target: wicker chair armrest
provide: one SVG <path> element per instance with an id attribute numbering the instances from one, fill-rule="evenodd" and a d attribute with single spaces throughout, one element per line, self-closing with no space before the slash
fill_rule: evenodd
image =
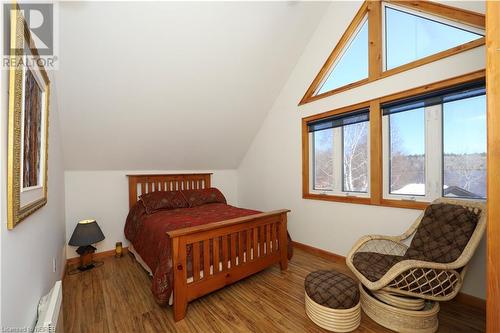
<path id="1" fill-rule="evenodd" d="M 346 263 L 349 268 L 364 285 L 371 289 L 373 283 L 368 280 L 358 271 L 354 265 L 353 260 L 354 255 L 359 252 L 374 252 L 383 254 L 398 255 L 404 255 L 407 249 L 406 245 L 399 242 L 401 238 L 397 236 L 367 235 L 359 239 L 348 254 L 346 258 Z M 380 286 L 377 289 L 384 287 Z"/>
<path id="2" fill-rule="evenodd" d="M 397 255 L 404 255 L 408 247 L 404 244 L 400 242 L 401 238 L 397 236 L 368 235 L 361 238 L 353 247 L 349 253 L 347 257 L 351 260 L 355 253 L 360 252 L 374 252 L 382 254 Z"/>

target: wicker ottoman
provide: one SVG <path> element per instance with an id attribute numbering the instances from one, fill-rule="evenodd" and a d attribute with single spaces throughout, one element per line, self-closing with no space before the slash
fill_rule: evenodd
<path id="1" fill-rule="evenodd" d="M 306 313 L 311 320 L 319 326 L 325 329 L 336 332 L 349 332 L 354 330 L 359 326 L 361 318 L 360 295 L 358 285 L 353 279 L 348 276 L 332 270 L 322 270 L 310 273 L 305 280 L 305 305 Z"/>

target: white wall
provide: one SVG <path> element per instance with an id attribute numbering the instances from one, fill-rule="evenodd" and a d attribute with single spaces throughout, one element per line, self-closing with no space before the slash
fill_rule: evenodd
<path id="1" fill-rule="evenodd" d="M 7 202 L 6 193 L 7 139 L 8 95 L 8 71 L 1 70 L 1 106 L 0 129 L 1 175 L 0 179 L 1 197 L 1 219 L 0 223 L 1 243 L 1 321 L 0 327 L 32 327 L 35 320 L 38 302 L 41 296 L 45 295 L 52 287 L 56 280 L 60 280 L 65 262 L 64 181 L 63 161 L 61 147 L 57 102 L 57 90 L 56 83 L 52 77 L 52 83 L 49 127 L 48 196 L 48 203 L 42 208 L 16 226 L 13 230 L 7 230 L 7 217 L 6 212 Z M 56 261 L 56 272 L 53 272 L 53 257 Z"/>
<path id="2" fill-rule="evenodd" d="M 264 118 L 313 32 L 328 3 L 323 2 L 261 1 L 60 1 L 60 60 L 61 106 L 65 111 L 61 116 L 65 170 L 232 169 L 237 168 Z M 92 49 L 98 51 L 99 56 L 88 56 Z M 109 140 L 110 136 L 119 140 Z"/>
<path id="3" fill-rule="evenodd" d="M 122 241 L 125 247 L 128 243 L 124 236 L 124 228 L 126 217 L 129 211 L 128 185 L 127 174 L 182 173 L 213 172 L 212 179 L 212 186 L 221 189 L 229 204 L 238 206 L 237 183 L 237 175 L 236 170 L 192 171 L 181 170 L 171 171 L 125 171 L 65 171 L 66 199 L 66 239 L 69 240 L 79 220 L 91 218 L 96 219 L 104 234 L 106 239 L 96 245 L 98 252 L 114 249 L 116 242 Z M 71 246 L 67 246 L 67 258 L 77 257 L 76 248 Z"/>
<path id="4" fill-rule="evenodd" d="M 484 47 L 479 48 L 381 80 L 298 107 L 297 104 L 360 6 L 360 2 L 336 2 L 330 6 L 280 94 L 267 116 L 239 168 L 239 201 L 241 206 L 263 210 L 282 208 L 290 208 L 289 227 L 292 238 L 296 241 L 339 254 L 346 255 L 356 240 L 366 234 L 385 234 L 394 235 L 402 233 L 418 215 L 420 211 L 412 210 L 328 202 L 302 199 L 301 186 L 301 118 L 359 102 L 481 69 L 485 66 Z M 485 299 L 485 250 L 484 241 L 473 260 L 463 291 Z M 478 2 L 477 10 L 481 12 L 482 3 Z M 468 6 L 475 6 L 471 1 Z"/>

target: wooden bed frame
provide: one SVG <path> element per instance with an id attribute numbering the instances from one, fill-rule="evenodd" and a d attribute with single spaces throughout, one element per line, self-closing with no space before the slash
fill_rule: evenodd
<path id="1" fill-rule="evenodd" d="M 174 275 L 173 292 L 173 306 L 174 320 L 178 321 L 184 319 L 186 313 L 188 302 L 233 283 L 260 271 L 276 263 L 280 264 L 281 270 L 286 270 L 288 265 L 287 250 L 287 214 L 289 210 L 285 209 L 263 213 L 166 232 L 172 243 L 172 255 Z M 211 172 L 202 174 L 166 174 L 144 175 L 128 175 L 129 185 L 129 203 L 131 208 L 138 201 L 138 197 L 143 194 L 156 191 L 172 191 L 186 189 L 202 189 L 211 187 Z M 190 244 L 192 248 L 192 257 L 193 277 L 189 281 L 187 274 L 187 248 Z M 200 249 L 203 249 L 203 275 L 200 269 Z M 213 249 L 222 248 L 221 254 L 217 251 L 210 251 L 211 244 Z"/>

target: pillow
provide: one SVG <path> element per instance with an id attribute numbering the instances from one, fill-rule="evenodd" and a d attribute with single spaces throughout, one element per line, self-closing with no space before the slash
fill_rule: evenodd
<path id="1" fill-rule="evenodd" d="M 182 192 L 190 207 L 194 207 L 210 203 L 222 203 L 227 204 L 226 200 L 223 194 L 216 188 L 205 188 L 207 189 L 195 190 L 183 190 Z"/>
<path id="2" fill-rule="evenodd" d="M 159 210 L 169 210 L 179 208 L 185 208 L 189 207 L 189 206 L 183 194 L 179 191 L 159 191 L 157 192 L 153 192 L 142 195 L 140 197 L 145 208 L 147 214 L 151 214 Z"/>

